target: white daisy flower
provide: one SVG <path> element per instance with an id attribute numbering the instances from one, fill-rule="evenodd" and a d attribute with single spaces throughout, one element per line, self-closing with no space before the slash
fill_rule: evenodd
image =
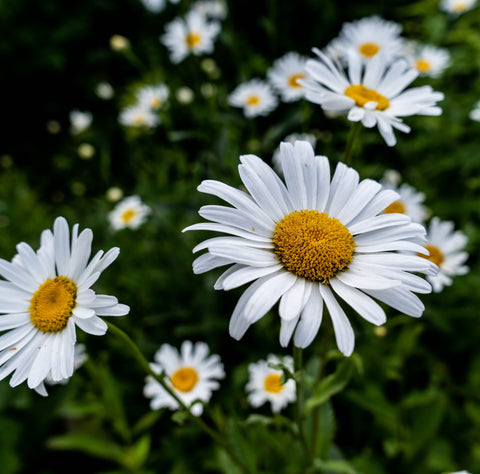
<path id="1" fill-rule="evenodd" d="M 409 55 L 407 49 L 407 59 L 410 65 L 418 71 L 421 77 L 422 76 L 437 78 L 447 69 L 450 64 L 450 54 L 448 50 L 444 48 L 441 48 L 429 45 L 422 45 L 414 44 L 412 53 Z"/>
<path id="2" fill-rule="evenodd" d="M 403 214 L 382 214 L 383 209 L 400 197 L 394 191 L 382 189 L 380 184 L 372 180 L 360 181 L 356 171 L 340 162 L 331 180 L 329 160 L 323 156 L 315 156 L 310 143 L 297 141 L 293 144 L 281 143 L 281 156 L 285 185 L 268 165 L 255 155 L 240 156 L 239 173 L 248 194 L 218 181 L 205 181 L 198 187 L 199 191 L 215 195 L 230 203 L 233 207 L 211 205 L 202 207 L 198 213 L 209 221 L 192 225 L 183 230 L 208 230 L 233 235 L 209 239 L 194 247 L 194 252 L 208 250 L 193 262 L 193 273 L 203 273 L 214 268 L 232 264 L 215 283 L 215 289 L 229 290 L 253 281 L 240 298 L 230 321 L 230 335 L 239 340 L 250 326 L 261 318 L 278 302 L 281 322 L 280 343 L 286 347 L 293 334 L 296 347 L 306 348 L 315 337 L 322 319 L 323 303 L 327 307 L 335 332 L 338 348 L 346 355 L 350 355 L 354 347 L 354 334 L 350 323 L 337 298 L 342 299 L 368 321 L 381 326 L 386 320 L 385 312 L 374 298 L 410 316 L 420 317 L 425 307 L 414 293 L 429 293 L 431 288 L 428 282 L 413 273 L 434 274 L 438 269 L 429 261 L 418 256 L 396 253 L 400 251 L 426 252 L 422 245 L 426 229 Z"/>
<path id="3" fill-rule="evenodd" d="M 153 110 L 157 110 L 161 108 L 165 103 L 168 99 L 169 95 L 169 91 L 168 87 L 164 84 L 160 84 L 155 86 L 144 86 L 137 90 L 136 95 L 137 102 L 140 107 L 149 108 Z"/>
<path id="4" fill-rule="evenodd" d="M 454 223 L 450 221 L 442 221 L 437 217 L 433 217 L 429 224 L 427 232 L 427 242 L 424 246 L 429 252 L 429 256 L 421 255 L 424 258 L 429 260 L 439 267 L 439 271 L 437 275 L 428 275 L 427 278 L 431 284 L 434 292 L 440 292 L 444 287 L 452 284 L 454 276 L 468 274 L 469 268 L 464 264 L 468 258 L 468 253 L 464 251 L 467 243 L 467 237 L 460 231 L 454 231 Z"/>
<path id="5" fill-rule="evenodd" d="M 274 355 L 270 354 L 266 360 L 261 360 L 256 363 L 252 363 L 248 365 L 249 376 L 249 380 L 246 387 L 248 394 L 248 401 L 252 407 L 257 408 L 267 402 L 270 402 L 272 411 L 278 413 L 289 404 L 296 400 L 296 385 L 294 379 L 288 379 L 285 384 L 281 384 L 282 370 L 273 369 L 269 364 L 276 364 L 283 362 L 293 373 L 293 358 L 289 356 L 285 356 L 281 359 Z"/>
<path id="6" fill-rule="evenodd" d="M 383 212 L 386 213 L 400 213 L 409 216 L 413 222 L 424 223 L 427 217 L 427 209 L 424 204 L 425 198 L 425 194 L 417 191 L 415 188 L 406 183 L 400 185 L 385 178 L 379 182 L 387 189 L 391 189 L 395 191 L 399 194 L 399 199 L 395 201 L 385 208 Z"/>
<path id="7" fill-rule="evenodd" d="M 249 81 L 241 84 L 229 95 L 228 102 L 231 106 L 242 108 L 245 116 L 247 117 L 264 116 L 268 114 L 277 107 L 278 102 L 270 86 L 267 82 L 257 79 L 252 79 Z"/>
<path id="8" fill-rule="evenodd" d="M 480 122 L 480 101 L 479 101 L 475 103 L 473 108 L 469 113 L 469 117 L 470 119 L 475 121 Z"/>
<path id="9" fill-rule="evenodd" d="M 388 146 L 394 146 L 396 142 L 393 128 L 407 133 L 411 130 L 399 117 L 414 115 L 440 115 L 442 110 L 435 104 L 444 98 L 443 93 L 436 92 L 429 86 L 425 86 L 405 89 L 418 75 L 418 71 L 410 68 L 405 60 L 399 60 L 389 65 L 382 55 L 377 55 L 363 66 L 357 57 L 350 55 L 348 63 L 348 75 L 339 64 L 334 62 L 318 49 L 314 49 L 320 60 L 307 60 L 307 71 L 313 79 L 303 81 L 307 90 L 306 95 L 307 100 L 321 105 L 324 110 L 348 113 L 348 120 L 361 123 L 368 128 L 376 126 Z"/>
<path id="10" fill-rule="evenodd" d="M 114 230 L 118 230 L 126 228 L 136 229 L 145 222 L 151 212 L 151 208 L 142 202 L 139 196 L 135 195 L 125 198 L 117 204 L 113 210 L 109 213 L 108 218 L 111 226 Z"/>
<path id="11" fill-rule="evenodd" d="M 305 133 L 294 133 L 285 137 L 282 141 L 294 144 L 297 140 L 306 141 L 312 145 L 312 148 L 315 148 L 317 139 L 313 134 Z M 280 153 L 280 146 L 278 146 L 274 152 L 272 158 L 272 164 L 275 171 L 279 176 L 283 176 Z"/>
<path id="12" fill-rule="evenodd" d="M 83 344 L 75 344 L 74 353 L 74 371 L 81 367 L 88 358 L 86 351 L 86 346 Z M 55 381 L 52 377 L 51 372 L 50 372 L 45 379 L 45 383 L 52 385 L 60 384 L 63 385 L 67 383 L 71 378 L 67 378 Z"/>
<path id="13" fill-rule="evenodd" d="M 282 100 L 286 102 L 291 102 L 301 99 L 305 94 L 304 86 L 297 81 L 306 79 L 308 75 L 305 67 L 307 58 L 300 55 L 294 52 L 290 52 L 275 61 L 272 67 L 267 74 L 269 80 L 273 87 L 277 90 L 280 95 Z"/>
<path id="14" fill-rule="evenodd" d="M 222 0 L 199 0 L 192 5 L 192 10 L 197 12 L 203 15 L 208 19 L 217 20 L 222 20 L 226 18 L 227 12 L 227 7 L 226 3 Z"/>
<path id="15" fill-rule="evenodd" d="M 92 122 L 93 117 L 90 112 L 85 112 L 77 110 L 73 110 L 69 113 L 69 117 L 71 125 L 71 134 L 79 134 L 89 128 Z"/>
<path id="16" fill-rule="evenodd" d="M 0 274 L 5 280 L 0 282 L 0 331 L 9 331 L 0 336 L 0 380 L 13 373 L 9 383 L 13 388 L 26 380 L 29 387 L 46 396 L 44 381 L 49 375 L 54 382 L 70 377 L 74 369 L 74 350 L 76 339 L 76 326 L 87 333 L 95 335 L 104 335 L 108 325 L 98 316 L 123 316 L 129 312 L 129 307 L 119 303 L 114 296 L 97 295 L 90 288 L 102 273 L 118 256 L 119 248 L 113 248 L 104 255 L 100 250 L 88 263 L 93 235 L 89 228 L 78 234 L 78 223 L 73 226 L 71 238 L 67 221 L 59 216 L 54 223 L 53 232 L 45 229 L 41 236 L 41 245 L 37 253 L 26 243 L 17 244 L 18 254 L 11 263 L 0 258 Z"/>
<path id="17" fill-rule="evenodd" d="M 338 37 L 331 41 L 327 48 L 329 52 L 339 59 L 346 59 L 352 54 L 363 61 L 367 61 L 381 52 L 386 57 L 393 59 L 401 55 L 404 40 L 401 37 L 402 26 L 397 23 L 385 20 L 377 16 L 373 16 L 344 24 Z"/>
<path id="18" fill-rule="evenodd" d="M 456 16 L 473 9 L 476 5 L 476 0 L 441 0 L 440 5 L 441 10 Z"/>
<path id="19" fill-rule="evenodd" d="M 159 117 L 149 108 L 148 108 L 143 104 L 135 104 L 137 105 L 129 106 L 122 110 L 119 116 L 119 121 L 121 125 L 135 127 L 140 127 L 153 128 L 159 125 L 160 121 Z"/>
<path id="20" fill-rule="evenodd" d="M 203 404 L 199 403 L 191 404 L 198 400 L 207 403 L 210 399 L 213 391 L 220 387 L 218 380 L 225 377 L 223 366 L 218 355 L 209 355 L 209 349 L 207 343 L 199 342 L 193 345 L 191 341 L 183 341 L 180 352 L 170 344 L 163 344 L 154 356 L 154 363 L 150 364 L 153 371 L 158 374 L 164 372 L 166 376 L 165 381 L 186 406 L 191 407 L 192 414 L 199 417 L 203 412 Z M 152 376 L 147 376 L 144 391 L 145 396 L 152 399 L 150 403 L 151 409 L 155 410 L 165 407 L 175 410 L 179 408 L 178 403 Z"/>
<path id="21" fill-rule="evenodd" d="M 190 11 L 184 19 L 178 18 L 167 24 L 165 34 L 160 38 L 162 43 L 169 49 L 171 62 L 178 63 L 190 54 L 199 55 L 213 52 L 214 46 L 214 42 L 220 30 L 220 23 L 207 21 L 204 15 L 194 11 Z"/>

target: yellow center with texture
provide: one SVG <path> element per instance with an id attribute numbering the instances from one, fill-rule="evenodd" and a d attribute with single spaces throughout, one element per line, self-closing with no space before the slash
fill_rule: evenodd
<path id="1" fill-rule="evenodd" d="M 365 57 L 370 58 L 374 56 L 379 52 L 380 48 L 377 44 L 373 43 L 363 43 L 359 48 L 359 52 Z"/>
<path id="2" fill-rule="evenodd" d="M 127 224 L 133 219 L 136 214 L 135 210 L 129 209 L 124 212 L 123 212 L 121 217 L 124 223 Z"/>
<path id="3" fill-rule="evenodd" d="M 376 110 L 386 110 L 389 106 L 389 100 L 384 96 L 380 94 L 376 91 L 372 89 L 369 89 L 362 85 L 351 85 L 345 89 L 344 94 L 354 100 L 357 106 L 362 107 L 369 102 L 377 102 Z"/>
<path id="4" fill-rule="evenodd" d="M 54 279 L 49 279 L 44 282 L 33 295 L 30 302 L 29 310 L 31 322 L 36 328 L 45 333 L 55 333 L 64 330 L 76 304 L 77 288 L 74 282 L 68 278 L 63 276 L 59 276 Z"/>
<path id="5" fill-rule="evenodd" d="M 267 392 L 272 393 L 278 393 L 282 391 L 284 387 L 281 383 L 281 375 L 277 374 L 270 374 L 265 378 L 264 383 L 264 387 Z"/>
<path id="6" fill-rule="evenodd" d="M 356 245 L 354 240 L 348 229 L 337 219 L 316 210 L 304 210 L 300 211 L 293 211 L 277 223 L 273 236 L 274 252 L 285 268 L 299 277 L 325 284 L 338 273 L 346 268 L 352 259 Z"/>
<path id="7" fill-rule="evenodd" d="M 423 254 L 417 254 L 420 256 L 429 260 L 438 266 L 440 266 L 444 260 L 444 256 L 440 249 L 436 246 L 428 244 L 423 246 L 431 253 L 428 256 Z"/>
<path id="8" fill-rule="evenodd" d="M 189 33 L 188 33 L 185 40 L 189 48 L 195 48 L 199 44 L 201 40 L 201 36 L 200 35 L 196 33 L 191 32 Z"/>
<path id="9" fill-rule="evenodd" d="M 194 368 L 190 367 L 182 367 L 176 371 L 171 375 L 170 380 L 174 388 L 182 392 L 190 392 L 194 388 L 197 383 L 199 378 L 197 372 Z"/>
<path id="10" fill-rule="evenodd" d="M 405 206 L 401 201 L 397 200 L 385 208 L 384 213 L 398 213 L 405 214 L 406 210 Z"/>

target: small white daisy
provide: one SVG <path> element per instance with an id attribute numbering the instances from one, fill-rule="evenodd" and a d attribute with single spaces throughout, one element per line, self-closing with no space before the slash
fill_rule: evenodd
<path id="1" fill-rule="evenodd" d="M 307 78 L 308 74 L 305 68 L 307 58 L 300 55 L 294 52 L 290 52 L 278 59 L 274 62 L 272 68 L 268 71 L 267 76 L 271 84 L 280 95 L 282 100 L 286 102 L 291 102 L 301 99 L 305 94 L 304 86 L 297 81 Z"/>
<path id="2" fill-rule="evenodd" d="M 191 341 L 183 341 L 180 352 L 176 348 L 168 344 L 163 344 L 154 356 L 154 363 L 150 364 L 153 371 L 158 374 L 164 372 L 166 376 L 165 381 L 168 385 L 182 401 L 186 405 L 191 408 L 192 415 L 199 416 L 203 413 L 203 404 L 199 403 L 191 404 L 196 401 L 209 402 L 213 391 L 220 387 L 218 380 L 226 376 L 219 356 L 215 354 L 209 356 L 209 349 L 207 343 L 199 342 L 193 345 Z M 151 376 L 147 376 L 144 391 L 145 396 L 152 399 L 150 404 L 152 411 L 164 407 L 174 410 L 178 409 L 178 402 Z"/>
<path id="3" fill-rule="evenodd" d="M 469 113 L 469 117 L 470 119 L 475 121 L 480 122 L 480 101 L 479 101 L 475 103 L 473 108 Z"/>
<path id="4" fill-rule="evenodd" d="M 404 90 L 418 75 L 418 71 L 409 67 L 406 60 L 399 60 L 391 64 L 387 63 L 382 55 L 377 55 L 363 66 L 357 56 L 350 55 L 348 63 L 348 70 L 344 71 L 341 65 L 333 61 L 317 49 L 313 49 L 320 59 L 307 61 L 307 70 L 313 80 L 302 81 L 307 89 L 306 96 L 307 100 L 321 105 L 324 110 L 348 113 L 348 120 L 361 123 L 368 128 L 376 126 L 388 146 L 394 146 L 396 142 L 393 128 L 408 133 L 410 129 L 399 117 L 415 115 L 440 115 L 443 111 L 435 104 L 444 98 L 443 93 L 436 92 L 429 86 L 416 87 Z"/>
<path id="5" fill-rule="evenodd" d="M 101 250 L 89 261 L 93 234 L 89 228 L 78 234 L 78 224 L 74 224 L 71 235 L 66 219 L 59 217 L 54 222 L 53 232 L 49 230 L 42 231 L 40 249 L 36 252 L 26 243 L 17 244 L 18 254 L 11 263 L 0 258 L 0 274 L 5 280 L 0 282 L 0 331 L 9 331 L 0 336 L 0 380 L 13 373 L 9 383 L 13 388 L 26 380 L 29 387 L 46 396 L 44 381 L 49 375 L 54 382 L 70 377 L 74 369 L 74 348 L 76 340 L 76 326 L 87 333 L 95 335 L 104 335 L 108 325 L 98 316 L 123 316 L 129 312 L 129 307 L 118 302 L 116 297 L 104 295 L 97 295 L 90 288 L 97 280 L 102 272 L 116 259 L 119 253 L 119 248 L 110 249 L 104 256 Z"/>
<path id="6" fill-rule="evenodd" d="M 197 12 L 203 15 L 208 19 L 219 20 L 224 20 L 227 14 L 227 6 L 224 0 L 199 0 L 192 5 L 192 10 Z"/>
<path id="7" fill-rule="evenodd" d="M 386 213 L 400 213 L 408 216 L 415 222 L 424 223 L 427 217 L 427 209 L 424 204 L 425 198 L 425 194 L 417 191 L 415 188 L 406 183 L 400 185 L 385 178 L 379 182 L 387 189 L 391 189 L 395 191 L 399 194 L 399 199 L 390 204 L 383 212 Z"/>
<path id="8" fill-rule="evenodd" d="M 195 11 L 191 11 L 183 18 L 177 18 L 167 24 L 165 33 L 160 39 L 163 44 L 169 49 L 171 62 L 178 63 L 190 54 L 199 55 L 213 52 L 214 46 L 214 42 L 220 30 L 220 26 L 218 22 L 211 22 L 207 21 L 204 15 Z"/>
<path id="9" fill-rule="evenodd" d="M 317 139 L 313 134 L 303 133 L 294 133 L 287 136 L 283 139 L 283 142 L 291 143 L 295 143 L 297 140 L 306 141 L 312 145 L 312 148 L 315 148 Z M 281 161 L 280 146 L 278 146 L 274 152 L 272 158 L 272 164 L 274 169 L 279 176 L 283 176 Z"/>
<path id="10" fill-rule="evenodd" d="M 169 90 L 167 86 L 163 84 L 160 84 L 155 86 L 144 86 L 137 90 L 136 94 L 137 104 L 141 107 L 149 108 L 153 110 L 157 110 L 163 106 L 168 99 L 169 95 Z"/>
<path id="11" fill-rule="evenodd" d="M 92 122 L 93 117 L 90 112 L 85 112 L 77 110 L 73 110 L 69 113 L 69 117 L 71 125 L 71 134 L 79 134 L 89 128 Z"/>
<path id="12" fill-rule="evenodd" d="M 407 59 L 410 65 L 418 71 L 421 77 L 422 76 L 437 78 L 447 69 L 450 64 L 450 52 L 444 48 L 441 48 L 429 45 L 422 45 L 414 44 L 412 53 L 408 55 L 408 47 L 407 52 Z"/>
<path id="13" fill-rule="evenodd" d="M 379 326 L 386 321 L 385 312 L 375 299 L 410 316 L 420 317 L 425 307 L 414 293 L 429 293 L 432 287 L 415 273 L 435 274 L 438 270 L 433 263 L 416 255 L 407 255 L 398 252 L 426 252 L 421 244 L 425 242 L 425 228 L 402 214 L 382 214 L 385 208 L 400 197 L 393 190 L 384 190 L 379 183 L 367 179 L 360 182 L 358 172 L 339 162 L 331 179 L 329 160 L 323 156 L 315 156 L 312 146 L 307 142 L 297 141 L 293 144 L 281 143 L 281 157 L 285 184 L 271 168 L 255 155 L 240 156 L 239 172 L 247 193 L 217 181 L 205 181 L 198 187 L 199 191 L 216 195 L 234 207 L 211 205 L 201 207 L 199 214 L 208 221 L 190 226 L 183 230 L 208 230 L 231 235 L 208 239 L 195 247 L 192 251 L 208 250 L 193 262 L 193 273 L 202 273 L 221 266 L 231 265 L 215 283 L 215 289 L 229 290 L 251 282 L 239 300 L 230 321 L 230 334 L 238 341 L 250 326 L 261 318 L 279 301 L 280 344 L 287 346 L 293 334 L 296 347 L 307 347 L 313 340 L 322 322 L 323 304 L 327 307 L 335 332 L 338 348 L 346 355 L 350 355 L 354 347 L 354 333 L 349 321 L 337 298 L 342 299 L 364 318 Z"/>
<path id="14" fill-rule="evenodd" d="M 132 106 L 129 106 L 122 110 L 119 116 L 119 121 L 121 125 L 133 127 L 138 127 L 153 128 L 159 125 L 160 121 L 159 117 L 149 108 L 144 105 L 137 104 Z"/>
<path id="15" fill-rule="evenodd" d="M 423 246 L 430 252 L 429 256 L 418 254 L 428 260 L 436 264 L 439 268 L 439 272 L 436 276 L 430 275 L 426 277 L 431 284 L 434 292 L 440 292 L 444 287 L 452 284 L 454 276 L 468 274 L 469 268 L 464 264 L 468 258 L 468 254 L 465 250 L 468 239 L 461 231 L 454 231 L 454 223 L 450 221 L 442 221 L 437 217 L 433 217 L 430 222 L 427 231 L 427 243 Z"/>
<path id="16" fill-rule="evenodd" d="M 440 5 L 440 9 L 446 12 L 456 16 L 466 12 L 473 9 L 477 3 L 476 0 L 441 0 Z"/>
<path id="17" fill-rule="evenodd" d="M 267 82 L 257 79 L 252 79 L 249 81 L 241 84 L 229 95 L 228 102 L 231 106 L 242 108 L 245 116 L 247 117 L 264 116 L 268 114 L 277 107 L 278 102 L 270 86 Z"/>
<path id="18" fill-rule="evenodd" d="M 296 400 L 296 385 L 294 379 L 288 379 L 283 385 L 281 382 L 282 374 L 281 370 L 274 369 L 268 365 L 283 362 L 293 373 L 293 359 L 289 356 L 285 356 L 281 359 L 274 355 L 270 354 L 266 360 L 261 360 L 256 363 L 252 363 L 248 365 L 249 376 L 249 380 L 246 387 L 248 394 L 248 401 L 252 407 L 257 408 L 267 402 L 270 402 L 272 411 L 278 413 L 289 404 Z"/>
<path id="19" fill-rule="evenodd" d="M 109 213 L 108 218 L 113 229 L 118 230 L 126 228 L 136 229 L 145 222 L 151 212 L 151 208 L 142 202 L 139 196 L 136 195 L 125 198 L 117 204 L 113 210 Z"/>
<path id="20" fill-rule="evenodd" d="M 380 53 L 393 60 L 401 54 L 404 40 L 401 37 L 402 26 L 397 23 L 385 20 L 377 16 L 372 16 L 355 21 L 346 23 L 342 27 L 339 36 L 332 41 L 326 48 L 335 58 L 346 60 L 352 54 L 363 61 L 367 61 Z"/>

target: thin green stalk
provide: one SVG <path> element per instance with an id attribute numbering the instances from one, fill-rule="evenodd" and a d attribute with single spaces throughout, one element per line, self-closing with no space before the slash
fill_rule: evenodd
<path id="1" fill-rule="evenodd" d="M 362 125 L 361 122 L 352 122 L 352 123 L 345 148 L 344 153 L 343 160 L 342 160 L 345 164 L 349 165 L 350 163 L 354 145 L 358 136 L 360 129 Z"/>
<path id="2" fill-rule="evenodd" d="M 158 374 L 153 371 L 147 360 L 137 346 L 126 333 L 115 325 L 107 321 L 108 329 L 123 342 L 130 351 L 144 371 L 155 379 L 177 402 L 182 409 L 187 413 L 191 420 L 197 423 L 201 429 L 207 433 L 221 448 L 225 450 L 232 459 L 244 473 L 249 473 L 249 470 L 237 456 L 230 446 L 225 441 L 221 434 L 216 431 L 204 422 L 203 419 L 192 414 L 189 408 L 166 383 L 164 373 Z"/>
<path id="3" fill-rule="evenodd" d="M 293 346 L 294 366 L 294 370 L 297 375 L 296 382 L 296 388 L 297 394 L 295 406 L 295 415 L 300 441 L 308 457 L 310 458 L 310 450 L 305 436 L 304 421 L 304 395 L 303 372 L 303 356 L 302 349 L 295 346 Z"/>

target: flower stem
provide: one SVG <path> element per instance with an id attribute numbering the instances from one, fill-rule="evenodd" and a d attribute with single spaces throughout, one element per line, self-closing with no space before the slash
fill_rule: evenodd
<path id="1" fill-rule="evenodd" d="M 359 133 L 361 126 L 361 122 L 352 122 L 352 123 L 345 148 L 344 153 L 343 159 L 343 163 L 349 165 L 350 163 L 354 145 Z"/>
<path id="2" fill-rule="evenodd" d="M 169 394 L 188 415 L 191 420 L 197 423 L 197 425 L 211 437 L 221 448 L 225 450 L 232 459 L 245 474 L 251 472 L 238 457 L 231 447 L 226 443 L 222 435 L 215 430 L 206 423 L 200 417 L 193 415 L 189 408 L 176 394 L 165 381 L 165 373 L 158 374 L 153 371 L 149 363 L 137 346 L 127 334 L 115 325 L 107 321 L 108 328 L 113 333 L 126 345 L 139 364 L 146 373 L 154 378 Z"/>
<path id="3" fill-rule="evenodd" d="M 297 394 L 295 406 L 295 415 L 300 441 L 308 457 L 310 457 L 310 450 L 305 436 L 304 423 L 304 415 L 303 411 L 304 397 L 303 374 L 303 357 L 302 349 L 295 346 L 293 346 L 294 366 L 294 371 L 297 376 L 296 381 L 296 386 Z"/>

